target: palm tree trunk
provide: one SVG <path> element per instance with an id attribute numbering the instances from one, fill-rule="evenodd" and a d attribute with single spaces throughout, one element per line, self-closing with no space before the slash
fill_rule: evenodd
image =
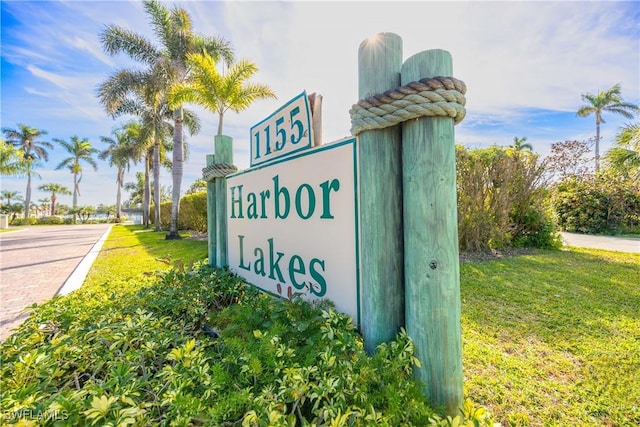
<path id="1" fill-rule="evenodd" d="M 123 168 L 119 168 L 118 173 L 117 187 L 116 202 L 116 216 L 117 222 L 120 222 L 121 214 L 121 190 L 123 183 L 124 174 L 124 170 Z"/>
<path id="2" fill-rule="evenodd" d="M 150 214 L 150 172 L 149 161 L 148 157 L 145 157 L 145 174 L 144 179 L 143 202 L 143 223 L 145 228 L 149 228 Z"/>
<path id="3" fill-rule="evenodd" d="M 30 169 L 27 173 L 27 184 L 26 191 L 25 204 L 25 208 L 24 217 L 28 219 L 30 212 L 31 190 L 31 172 Z"/>
<path id="4" fill-rule="evenodd" d="M 181 239 L 178 230 L 178 225 L 180 202 L 181 183 L 183 174 L 184 162 L 183 124 L 183 112 L 181 107 L 174 112 L 174 141 L 173 154 L 172 177 L 172 206 L 170 230 L 165 238 L 168 240 Z"/>
<path id="5" fill-rule="evenodd" d="M 78 207 L 77 206 L 77 201 L 79 189 L 77 179 L 77 173 L 74 173 L 74 188 L 73 199 L 72 203 L 74 208 Z"/>
<path id="6" fill-rule="evenodd" d="M 74 186 L 73 199 L 72 203 L 74 210 L 73 218 L 73 222 L 75 225 L 77 219 L 76 216 L 77 199 L 78 195 L 78 190 L 77 173 L 74 173 Z"/>
<path id="7" fill-rule="evenodd" d="M 155 231 L 161 231 L 160 222 L 160 148 L 159 143 L 158 141 L 154 144 L 153 155 L 153 165 L 154 187 L 154 221 Z"/>
<path id="8" fill-rule="evenodd" d="M 51 216 L 55 216 L 55 208 L 56 200 L 57 198 L 55 193 L 52 193 L 51 200 Z"/>
<path id="9" fill-rule="evenodd" d="M 219 120 L 217 132 L 217 135 L 222 135 L 223 125 L 223 115 L 225 115 L 221 112 L 219 112 Z"/>
<path id="10" fill-rule="evenodd" d="M 599 170 L 599 157 L 600 159 L 599 151 L 600 131 L 600 124 L 597 120 L 596 125 L 596 131 L 595 152 L 595 171 L 596 175 L 598 174 Z"/>

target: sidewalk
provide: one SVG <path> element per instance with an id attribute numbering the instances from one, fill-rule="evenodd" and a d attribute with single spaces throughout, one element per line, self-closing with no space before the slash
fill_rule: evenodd
<path id="1" fill-rule="evenodd" d="M 0 340 L 6 339 L 11 333 L 11 329 L 15 328 L 27 318 L 28 314 L 24 309 L 35 303 L 40 304 L 50 299 L 59 292 L 66 293 L 78 288 L 82 283 L 99 249 L 96 244 L 102 237 L 106 237 L 111 228 L 111 224 L 53 226 L 33 226 L 21 231 L 0 233 Z"/>
<path id="2" fill-rule="evenodd" d="M 561 232 L 562 240 L 565 245 L 570 246 L 591 248 L 634 253 L 640 253 L 640 238 L 629 238 L 610 236 L 597 236 L 573 233 Z"/>

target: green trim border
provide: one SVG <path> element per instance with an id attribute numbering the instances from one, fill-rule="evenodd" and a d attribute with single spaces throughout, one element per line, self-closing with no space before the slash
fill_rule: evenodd
<path id="1" fill-rule="evenodd" d="M 356 317 L 355 322 L 358 329 L 360 329 L 361 323 L 361 284 L 360 271 L 361 267 L 360 258 L 360 230 L 359 213 L 360 209 L 358 196 L 359 192 L 359 169 L 358 146 L 359 141 L 357 137 L 351 136 L 331 143 L 311 148 L 306 150 L 269 161 L 227 176 L 226 178 L 231 178 L 253 172 L 317 153 L 341 147 L 348 145 L 352 145 L 353 154 L 354 198 L 354 215 L 355 243 L 354 247 L 355 251 L 356 309 Z M 285 297 L 262 288 L 245 280 L 245 282 L 255 287 L 261 291 L 279 298 L 287 299 Z"/>
<path id="2" fill-rule="evenodd" d="M 250 166 L 255 167 L 259 165 L 266 164 L 282 158 L 288 158 L 289 156 L 302 150 L 306 150 L 312 148 L 313 138 L 313 133 L 311 119 L 311 114 L 308 97 L 305 90 L 303 92 L 293 98 L 262 120 L 251 127 L 249 136 L 250 148 L 249 152 L 250 156 Z M 297 101 L 299 98 L 303 98 L 305 106 L 306 119 L 308 130 L 307 143 L 293 150 L 285 152 L 272 158 L 257 162 L 254 162 L 254 149 L 253 130 L 271 119 L 291 104 Z"/>

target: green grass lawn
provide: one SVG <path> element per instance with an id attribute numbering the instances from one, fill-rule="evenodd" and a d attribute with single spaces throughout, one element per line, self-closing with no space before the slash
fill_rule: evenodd
<path id="1" fill-rule="evenodd" d="M 140 225 L 116 225 L 112 229 L 89 273 L 84 284 L 100 284 L 113 279 L 126 279 L 142 273 L 169 269 L 174 262 L 179 260 L 186 264 L 207 258 L 208 254 L 207 241 L 190 239 L 188 234 L 181 234 L 184 238 L 180 240 L 165 240 L 166 231 L 156 232 L 144 228 Z"/>
<path id="2" fill-rule="evenodd" d="M 465 394 L 491 410 L 503 425 L 541 425 L 584 426 L 597 425 L 640 426 L 640 255 L 604 251 L 575 249 L 571 251 L 548 251 L 500 260 L 461 264 L 463 351 L 465 382 Z"/>
<path id="3" fill-rule="evenodd" d="M 23 229 L 22 228 L 14 226 L 10 226 L 9 228 L 4 229 L 0 229 L 0 233 L 12 232 L 17 231 L 21 229 Z"/>

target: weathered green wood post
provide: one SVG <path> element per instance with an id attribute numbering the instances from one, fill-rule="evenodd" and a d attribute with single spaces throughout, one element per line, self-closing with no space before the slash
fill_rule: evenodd
<path id="1" fill-rule="evenodd" d="M 416 376 L 426 384 L 426 393 L 434 404 L 444 406 L 450 414 L 455 415 L 463 403 L 460 308 L 459 255 L 458 244 L 454 120 L 449 117 L 423 117 L 402 123 L 404 247 L 406 329 L 416 346 L 416 355 L 422 363 L 422 367 L 416 370 Z M 448 52 L 441 50 L 430 50 L 413 55 L 402 66 L 402 84 L 438 76 L 447 77 L 452 76 L 452 59 Z"/>
<path id="2" fill-rule="evenodd" d="M 227 201 L 227 189 L 225 177 L 220 177 L 215 179 L 216 195 L 216 206 L 215 210 L 216 216 L 216 266 L 221 267 L 228 266 L 228 252 Z M 217 135 L 215 138 L 215 155 L 217 164 L 229 165 L 233 165 L 233 159 L 232 138 L 224 135 Z"/>
<path id="3" fill-rule="evenodd" d="M 403 278 L 402 207 L 400 125 L 383 129 L 365 131 L 359 134 L 360 194 L 361 264 L 362 291 L 361 312 L 361 328 L 367 352 L 372 353 L 378 344 L 393 339 L 404 323 Z M 360 44 L 358 57 L 359 95 L 360 99 L 398 87 L 400 82 L 400 71 L 402 63 L 402 39 L 394 33 L 380 33 Z"/>
<path id="4" fill-rule="evenodd" d="M 207 180 L 207 219 L 208 241 L 208 253 L 209 265 L 214 266 L 216 265 L 216 210 L 216 194 L 215 183 L 211 180 Z M 206 167 L 213 166 L 215 163 L 215 154 L 208 154 L 206 157 Z"/>

